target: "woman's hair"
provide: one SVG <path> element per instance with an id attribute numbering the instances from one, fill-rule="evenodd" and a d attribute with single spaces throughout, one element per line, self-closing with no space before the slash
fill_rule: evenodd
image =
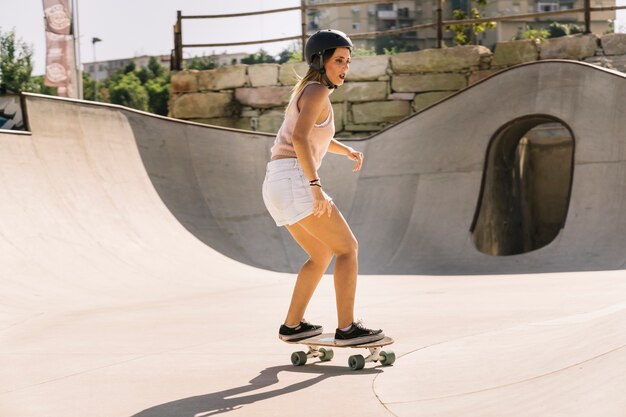
<path id="1" fill-rule="evenodd" d="M 298 81 L 292 90 L 289 102 L 285 110 L 286 111 L 300 91 L 302 90 L 309 81 L 316 81 L 323 84 L 322 74 L 315 67 L 319 65 L 319 56 L 314 56 L 312 60 L 312 65 L 308 69 L 307 73 L 303 77 L 297 76 Z M 334 53 L 336 48 L 332 48 L 324 51 L 323 56 L 324 62 L 328 62 Z"/>

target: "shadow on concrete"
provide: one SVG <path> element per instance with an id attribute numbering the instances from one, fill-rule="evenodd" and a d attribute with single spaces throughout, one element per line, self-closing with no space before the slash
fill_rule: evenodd
<path id="1" fill-rule="evenodd" d="M 248 385 L 199 396 L 192 397 L 167 403 L 150 408 L 132 416 L 134 417 L 207 417 L 239 409 L 245 405 L 277 397 L 308 388 L 329 378 L 348 375 L 374 375 L 379 374 L 383 371 L 378 368 L 365 369 L 355 372 L 346 367 L 310 364 L 306 366 L 297 368 L 287 365 L 268 368 L 260 372 L 258 376 L 249 381 Z M 285 387 L 259 393 L 253 392 L 273 385 L 279 382 L 278 376 L 279 372 L 296 372 L 300 374 L 317 374 L 317 376 Z"/>

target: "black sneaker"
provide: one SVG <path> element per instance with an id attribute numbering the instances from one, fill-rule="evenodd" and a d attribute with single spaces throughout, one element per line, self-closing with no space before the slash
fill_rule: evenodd
<path id="1" fill-rule="evenodd" d="M 360 322 L 353 323 L 347 331 L 343 331 L 337 328 L 335 335 L 335 345 L 341 346 L 358 345 L 377 341 L 383 339 L 385 336 L 382 330 L 376 330 L 368 329 Z"/>
<path id="2" fill-rule="evenodd" d="M 279 338 L 284 341 L 297 341 L 301 340 L 322 334 L 323 330 L 322 326 L 318 325 L 314 325 L 309 323 L 303 319 L 297 327 L 291 328 L 283 324 L 279 330 Z"/>

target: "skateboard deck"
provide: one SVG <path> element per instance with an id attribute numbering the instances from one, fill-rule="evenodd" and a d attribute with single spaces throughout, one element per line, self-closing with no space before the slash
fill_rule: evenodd
<path id="1" fill-rule="evenodd" d="M 365 363 L 370 362 L 380 362 L 381 365 L 386 366 L 393 364 L 395 361 L 395 354 L 391 351 L 382 351 L 381 348 L 395 342 L 391 337 L 385 337 L 378 341 L 355 345 L 342 346 L 335 343 L 334 333 L 325 333 L 320 335 L 296 341 L 283 341 L 290 344 L 299 344 L 308 346 L 308 352 L 301 351 L 295 352 L 291 355 L 291 361 L 294 366 L 304 366 L 309 358 L 319 358 L 321 362 L 330 361 L 334 356 L 333 348 L 362 348 L 370 350 L 370 354 L 365 357 L 359 354 L 350 356 L 348 363 L 349 367 L 354 370 L 359 370 L 364 368 Z"/>

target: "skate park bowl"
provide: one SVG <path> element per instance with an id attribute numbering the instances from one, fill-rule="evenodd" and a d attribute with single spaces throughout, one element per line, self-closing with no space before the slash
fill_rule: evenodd
<path id="1" fill-rule="evenodd" d="M 275 334 L 286 310 L 297 271 L 307 257 L 283 228 L 277 228 L 262 203 L 261 188 L 274 135 L 188 123 L 112 105 L 26 94 L 20 100 L 28 132 L 0 131 L 0 415 L 188 417 L 216 415 L 283 416 L 345 413 L 372 416 L 623 416 L 626 356 L 626 156 L 626 75 L 580 62 L 553 60 L 520 65 L 497 73 L 372 136 L 345 142 L 366 155 L 362 171 L 353 174 L 351 161 L 335 155 L 327 155 L 319 175 L 359 241 L 358 315 L 394 338 L 397 361 L 392 367 L 369 366 L 357 373 L 346 368 L 343 351 L 332 362 L 295 368 L 288 363 L 293 347 L 279 342 Z M 332 331 L 336 324 L 332 272 L 329 268 L 305 316 Z"/>

